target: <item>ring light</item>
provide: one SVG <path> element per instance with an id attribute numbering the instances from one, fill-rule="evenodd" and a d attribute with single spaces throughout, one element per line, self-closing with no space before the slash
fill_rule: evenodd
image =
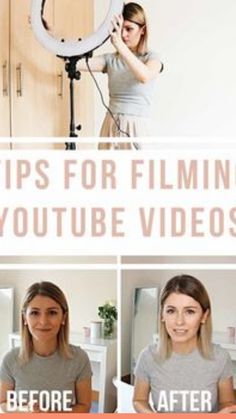
<path id="1" fill-rule="evenodd" d="M 45 6 L 46 0 L 31 0 L 31 24 L 36 37 L 42 45 L 56 55 L 64 57 L 82 56 L 96 49 L 108 39 L 111 22 L 113 16 L 122 12 L 123 6 L 123 0 L 110 0 L 110 4 L 109 9 L 104 21 L 100 26 L 96 32 L 80 41 L 62 41 L 53 37 L 45 28 L 42 21 L 42 12 Z"/>

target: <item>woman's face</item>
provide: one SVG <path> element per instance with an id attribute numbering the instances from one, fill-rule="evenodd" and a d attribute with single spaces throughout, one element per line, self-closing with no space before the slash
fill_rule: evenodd
<path id="1" fill-rule="evenodd" d="M 137 24 L 133 22 L 126 20 L 124 20 L 122 30 L 122 39 L 129 49 L 134 50 L 136 50 L 139 44 L 141 36 L 144 34 L 145 28 L 141 27 Z"/>
<path id="2" fill-rule="evenodd" d="M 197 336 L 201 323 L 205 323 L 208 313 L 208 312 L 203 313 L 201 306 L 198 302 L 191 297 L 187 295 L 178 293 L 171 293 L 167 298 L 164 303 L 162 315 L 162 320 L 165 324 L 166 329 L 168 334 L 171 338 L 172 344 L 187 344 L 194 347 L 197 343 Z"/>
<path id="3" fill-rule="evenodd" d="M 28 305 L 26 312 L 24 316 L 24 321 L 27 325 L 30 332 L 34 340 L 44 342 L 50 341 L 57 338 L 58 333 L 60 329 L 65 321 L 65 316 L 60 305 L 54 300 L 50 298 L 45 296 L 37 295 L 31 301 Z"/>

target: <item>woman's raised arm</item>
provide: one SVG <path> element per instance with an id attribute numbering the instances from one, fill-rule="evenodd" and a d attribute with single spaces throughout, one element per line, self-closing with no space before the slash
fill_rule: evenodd
<path id="1" fill-rule="evenodd" d="M 99 56 L 93 57 L 89 59 L 89 66 L 92 72 L 103 72 L 105 68 L 106 64 L 105 59 L 103 55 Z M 82 71 L 88 71 L 88 68 L 85 59 L 81 59 L 83 60 L 78 61 L 77 66 L 77 70 Z"/>
<path id="2" fill-rule="evenodd" d="M 122 16 L 114 16 L 112 23 L 113 27 L 110 31 L 111 41 L 113 45 L 126 63 L 130 70 L 134 75 L 137 80 L 142 83 L 146 83 L 151 80 L 155 78 L 161 71 L 163 67 L 162 63 L 157 59 L 151 59 L 144 63 L 129 49 L 122 39 L 122 28 L 124 20 Z"/>

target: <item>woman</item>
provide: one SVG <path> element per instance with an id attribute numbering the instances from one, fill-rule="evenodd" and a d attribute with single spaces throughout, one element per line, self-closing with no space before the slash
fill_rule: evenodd
<path id="1" fill-rule="evenodd" d="M 50 282 L 41 282 L 30 285 L 23 302 L 21 316 L 21 348 L 15 348 L 8 352 L 3 359 L 0 371 L 0 402 L 2 411 L 9 412 L 10 408 L 15 411 L 45 412 L 46 411 L 89 412 L 91 401 L 91 368 L 87 354 L 81 348 L 69 344 L 69 310 L 65 296 L 58 286 Z M 10 393 L 13 401 L 14 394 L 17 394 L 17 407 L 10 403 Z M 22 402 L 22 393 L 26 399 Z M 48 401 L 50 398 L 50 406 Z"/>
<path id="2" fill-rule="evenodd" d="M 163 68 L 162 64 L 155 53 L 149 51 L 147 46 L 148 34 L 147 22 L 144 10 L 141 6 L 136 3 L 132 2 L 125 5 L 122 16 L 115 16 L 112 21 L 112 27 L 110 33 L 111 37 L 111 41 L 117 52 L 95 57 L 89 60 L 89 66 L 92 71 L 100 71 L 108 74 L 108 83 L 110 100 L 109 105 L 109 111 L 106 116 L 101 129 L 100 137 L 132 137 L 147 136 L 151 135 L 150 128 L 150 110 L 156 83 L 156 78 Z M 131 143 L 121 143 L 116 145 L 101 143 L 98 148 L 103 149 L 115 147 L 115 148 L 128 149 L 132 148 Z M 88 70 L 87 65 L 83 62 L 78 62 L 78 70 Z"/>
<path id="3" fill-rule="evenodd" d="M 233 390 L 231 362 L 228 353 L 218 345 L 211 344 L 211 310 L 209 297 L 204 287 L 198 279 L 184 274 L 173 278 L 166 284 L 161 296 L 159 318 L 159 331 L 160 337 L 158 346 L 152 345 L 145 349 L 140 356 L 135 371 L 135 385 L 133 402 L 135 410 L 142 413 L 153 413 L 149 400 L 150 392 L 153 400 L 154 411 L 169 412 L 218 412 L 231 413 L 236 410 Z"/>

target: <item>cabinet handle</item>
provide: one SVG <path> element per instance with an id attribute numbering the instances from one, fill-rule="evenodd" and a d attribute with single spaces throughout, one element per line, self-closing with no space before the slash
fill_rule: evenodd
<path id="1" fill-rule="evenodd" d="M 3 78 L 3 96 L 8 96 L 9 92 L 8 85 L 8 68 L 7 61 L 5 61 L 2 66 Z"/>
<path id="2" fill-rule="evenodd" d="M 60 73 L 59 72 L 57 77 L 58 79 L 58 95 L 59 97 L 63 97 L 63 74 L 62 70 Z"/>
<path id="3" fill-rule="evenodd" d="M 20 62 L 16 67 L 16 93 L 18 97 L 22 97 L 23 96 L 22 91 L 22 66 Z"/>

